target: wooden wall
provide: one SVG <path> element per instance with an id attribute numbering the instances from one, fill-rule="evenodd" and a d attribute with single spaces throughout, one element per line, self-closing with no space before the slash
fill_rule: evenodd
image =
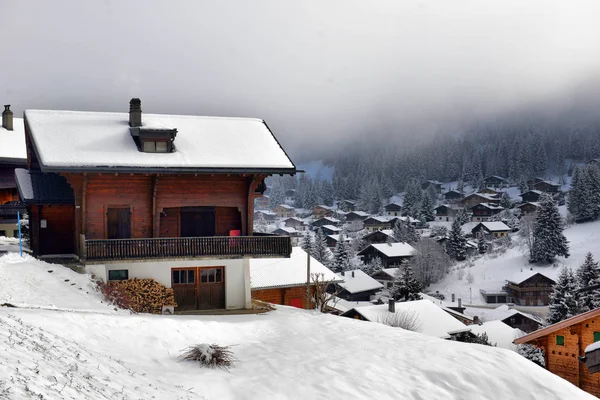
<path id="1" fill-rule="evenodd" d="M 47 205 L 45 206 L 35 206 L 31 207 L 30 223 L 30 232 L 31 244 L 34 255 L 69 254 L 75 254 L 76 248 L 76 238 L 73 230 L 74 220 L 74 216 L 73 205 Z M 41 220 L 46 220 L 46 228 L 41 228 Z"/>
<path id="2" fill-rule="evenodd" d="M 252 290 L 252 298 L 255 299 L 264 301 L 275 304 L 290 306 L 293 298 L 302 299 L 302 308 L 306 308 L 307 299 L 306 298 L 306 286 L 297 286 L 299 287 L 266 289 L 258 290 Z M 311 296 L 314 291 L 314 287 L 311 286 Z M 311 300 L 311 308 L 314 308 L 314 304 Z"/>
<path id="3" fill-rule="evenodd" d="M 237 207 L 215 207 L 216 227 L 216 235 L 221 236 L 228 236 L 230 230 L 242 230 L 241 215 Z M 160 216 L 160 220 L 159 237 L 180 237 L 180 227 L 181 219 L 179 206 L 172 208 L 165 208 Z"/>

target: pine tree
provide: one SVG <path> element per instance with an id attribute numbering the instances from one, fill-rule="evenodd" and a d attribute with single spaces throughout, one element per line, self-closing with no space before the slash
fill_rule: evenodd
<path id="1" fill-rule="evenodd" d="M 332 206 L 334 202 L 335 197 L 334 194 L 334 189 L 332 185 L 329 181 L 325 180 L 323 180 L 321 186 L 321 191 L 323 203 L 328 206 Z"/>
<path id="2" fill-rule="evenodd" d="M 517 353 L 531 361 L 541 366 L 541 367 L 545 367 L 545 360 L 544 353 L 542 349 L 536 346 L 529 344 L 522 344 L 517 346 Z"/>
<path id="3" fill-rule="evenodd" d="M 319 227 L 315 233 L 314 241 L 312 248 L 312 256 L 317 260 L 326 266 L 330 261 L 331 253 L 327 245 L 325 236 Z"/>
<path id="4" fill-rule="evenodd" d="M 435 219 L 433 211 L 433 205 L 432 201 L 429 196 L 425 195 L 423 199 L 420 210 L 420 217 L 422 218 L 423 222 L 429 222 L 435 220 Z"/>
<path id="5" fill-rule="evenodd" d="M 488 246 L 485 239 L 485 235 L 481 229 L 477 234 L 477 238 L 478 242 L 477 241 L 478 250 L 479 254 L 483 254 L 487 252 Z"/>
<path id="6" fill-rule="evenodd" d="M 420 236 L 414 227 L 410 222 L 410 217 L 405 217 L 405 219 L 398 219 L 393 227 L 393 231 L 392 235 L 395 242 L 404 242 L 413 245 L 417 243 L 420 239 Z"/>
<path id="7" fill-rule="evenodd" d="M 571 269 L 564 266 L 559 273 L 558 279 L 550 296 L 549 311 L 547 319 L 547 323 L 550 325 L 572 317 L 578 314 L 578 307 L 577 300 L 578 300 L 576 279 Z"/>
<path id="8" fill-rule="evenodd" d="M 422 198 L 422 191 L 420 186 L 417 180 L 413 179 L 407 184 L 402 207 L 402 215 L 409 215 L 415 217 L 415 213 L 419 210 L 419 208 Z"/>
<path id="9" fill-rule="evenodd" d="M 310 233 L 307 233 L 303 238 L 301 243 L 301 247 L 305 252 L 310 254 L 312 253 L 313 245 L 313 241 L 311 237 Z"/>
<path id="10" fill-rule="evenodd" d="M 579 289 L 582 289 L 594 285 L 600 284 L 600 264 L 594 260 L 592 253 L 588 252 L 584 262 L 577 271 L 577 281 Z M 600 296 L 600 289 L 596 289 L 594 290 L 582 292 L 580 296 L 580 312 L 584 312 L 592 310 L 600 306 L 600 305 L 597 301 Z"/>
<path id="11" fill-rule="evenodd" d="M 285 191 L 279 182 L 276 182 L 272 187 L 270 192 L 269 195 L 269 208 L 273 209 L 275 207 L 284 203 L 285 201 Z"/>
<path id="12" fill-rule="evenodd" d="M 447 242 L 446 248 L 449 256 L 459 261 L 466 259 L 467 241 L 464 234 L 462 233 L 461 226 L 457 218 L 452 225 Z"/>
<path id="13" fill-rule="evenodd" d="M 348 270 L 350 265 L 351 250 L 349 245 L 345 239 L 345 235 L 342 233 L 340 233 L 339 238 L 334 249 L 334 253 L 331 268 L 334 272 L 339 273 Z"/>
<path id="14" fill-rule="evenodd" d="M 462 176 L 458 181 L 456 190 L 460 193 L 464 193 L 464 182 L 462 178 Z"/>
<path id="15" fill-rule="evenodd" d="M 263 233 L 267 232 L 268 225 L 264 217 L 264 213 L 260 213 L 258 219 L 256 223 L 256 231 L 259 232 Z"/>
<path id="16" fill-rule="evenodd" d="M 507 192 L 503 192 L 500 202 L 500 206 L 505 207 L 503 208 L 507 209 L 511 208 L 512 204 L 511 200 Z"/>
<path id="17" fill-rule="evenodd" d="M 397 272 L 391 292 L 392 297 L 397 301 L 408 301 L 421 300 L 422 298 L 420 294 L 422 287 L 419 281 L 414 276 L 412 268 L 409 264 L 403 264 Z"/>
<path id="18" fill-rule="evenodd" d="M 465 209 L 464 208 L 460 208 L 456 214 L 455 219 L 460 225 L 461 226 L 469 222 L 470 222 L 470 218 Z"/>
<path id="19" fill-rule="evenodd" d="M 556 256 L 560 256 L 569 257 L 569 247 L 568 242 L 563 233 L 564 225 L 554 200 L 549 196 L 543 196 L 540 206 L 537 213 L 533 231 L 532 255 L 531 262 L 546 263 L 552 263 Z"/>

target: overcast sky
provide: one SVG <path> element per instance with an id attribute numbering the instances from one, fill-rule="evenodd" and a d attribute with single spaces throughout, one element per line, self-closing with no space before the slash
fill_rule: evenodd
<path id="1" fill-rule="evenodd" d="M 558 97 L 600 72 L 600 1 L 501 0 L 373 1 L 360 0 L 314 1 L 254 0 L 176 1 L 41 1 L 3 0 L 0 9 L 0 104 L 13 104 L 13 110 L 20 115 L 25 108 L 45 108 L 110 111 L 127 111 L 130 97 L 141 97 L 144 112 L 263 117 L 293 156 L 311 156 L 317 142 L 326 147 L 359 134 L 380 135 L 384 131 L 404 139 L 462 121 L 517 108 L 532 101 Z"/>

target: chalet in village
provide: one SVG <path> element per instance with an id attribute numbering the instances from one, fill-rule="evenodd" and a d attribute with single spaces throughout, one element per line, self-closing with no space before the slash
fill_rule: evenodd
<path id="1" fill-rule="evenodd" d="M 519 273 L 510 279 L 507 279 L 507 283 L 504 288 L 507 293 L 509 302 L 524 306 L 539 306 L 548 305 L 555 281 L 540 273 L 532 270 L 528 270 Z"/>
<path id="2" fill-rule="evenodd" d="M 180 309 L 236 309 L 251 307 L 249 257 L 289 257 L 291 252 L 290 237 L 253 236 L 254 200 L 265 191 L 264 179 L 271 174 L 296 174 L 296 169 L 263 120 L 255 119 L 143 114 L 139 99 L 131 99 L 129 113 L 26 110 L 24 116 L 28 168 L 15 170 L 19 193 L 29 208 L 32 250 L 36 256 L 74 255 L 95 275 L 107 281 L 134 278 L 153 278 L 173 290 Z"/>

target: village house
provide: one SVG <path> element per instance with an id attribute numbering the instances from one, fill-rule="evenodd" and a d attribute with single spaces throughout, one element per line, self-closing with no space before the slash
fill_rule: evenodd
<path id="1" fill-rule="evenodd" d="M 595 396 L 600 396 L 600 374 L 596 373 L 598 369 L 598 359 L 591 360 L 591 353 L 595 353 L 599 347 L 596 343 L 600 342 L 600 308 L 598 308 L 543 328 L 514 340 L 514 344 L 530 344 L 542 349 L 544 354 L 545 368 L 589 393 Z"/>
<path id="2" fill-rule="evenodd" d="M 519 196 L 521 197 L 523 202 L 538 202 L 543 192 L 538 190 L 530 190 L 528 191 L 523 193 Z"/>
<path id="3" fill-rule="evenodd" d="M 303 231 L 307 229 L 307 223 L 301 219 L 295 217 L 291 217 L 286 219 L 282 222 L 284 223 L 286 227 L 295 229 L 298 231 Z"/>
<path id="4" fill-rule="evenodd" d="M 383 243 L 381 244 L 371 244 L 359 252 L 357 256 L 362 256 L 365 263 L 369 263 L 375 258 L 380 258 L 385 268 L 400 265 L 405 260 L 409 259 L 417 252 L 409 243 Z"/>
<path id="5" fill-rule="evenodd" d="M 332 250 L 333 250 L 339 241 L 341 235 L 337 234 L 331 234 L 327 236 L 326 237 L 326 242 L 328 247 Z M 348 237 L 344 237 L 344 241 L 348 243 L 350 243 L 352 238 Z"/>
<path id="6" fill-rule="evenodd" d="M 284 236 L 288 236 L 291 238 L 291 242 L 292 246 L 294 246 L 299 245 L 300 239 L 302 236 L 302 232 L 299 231 L 292 227 L 280 227 L 278 228 L 272 232 L 273 235 Z"/>
<path id="7" fill-rule="evenodd" d="M 353 212 L 348 212 L 345 216 L 345 221 L 348 223 L 355 222 L 359 222 L 364 220 L 370 216 L 371 215 L 367 213 L 362 211 L 351 211 Z"/>
<path id="8" fill-rule="evenodd" d="M 24 114 L 28 168 L 15 171 L 20 196 L 27 204 L 30 218 L 31 244 L 34 255 L 51 257 L 75 255 L 88 272 L 105 281 L 139 278 L 152 278 L 173 290 L 179 309 L 238 309 L 251 307 L 249 265 L 249 258 L 289 258 L 291 251 L 290 237 L 253 236 L 254 199 L 261 196 L 265 189 L 264 179 L 273 174 L 296 174 L 296 168 L 264 122 L 258 119 L 142 114 L 140 99 L 131 99 L 129 113 L 26 110 Z"/>
<path id="9" fill-rule="evenodd" d="M 293 247 L 290 258 L 250 259 L 249 263 L 252 298 L 274 304 L 290 306 L 301 308 L 307 308 L 307 253 L 299 247 Z M 339 277 L 315 258 L 311 256 L 310 267 L 311 274 L 319 274 L 319 280 L 333 284 L 343 281 Z M 310 285 L 311 298 L 315 290 L 315 281 L 311 278 Z M 314 303 L 311 299 L 310 308 L 314 308 Z"/>
<path id="10" fill-rule="evenodd" d="M 362 240 L 364 243 L 369 244 L 387 243 L 389 239 L 393 238 L 393 229 L 384 229 L 386 230 L 375 231 L 368 234 L 363 237 Z"/>
<path id="11" fill-rule="evenodd" d="M 485 194 L 481 193 L 473 193 L 463 198 L 460 202 L 461 205 L 466 208 L 470 208 L 478 204 L 483 203 L 500 204 L 500 199 L 492 195 Z"/>
<path id="12" fill-rule="evenodd" d="M 516 274 L 513 278 L 507 279 L 507 283 L 503 288 L 506 292 L 508 296 L 508 302 L 524 306 L 544 306 L 549 304 L 550 296 L 553 291 L 553 287 L 556 282 L 539 272 L 532 270 L 527 270 Z"/>
<path id="13" fill-rule="evenodd" d="M 488 187 L 484 187 L 484 188 L 478 190 L 477 193 L 486 194 L 490 195 L 497 198 L 501 198 L 502 194 L 502 192 L 496 190 Z"/>
<path id="14" fill-rule="evenodd" d="M 287 218 L 294 217 L 296 214 L 295 208 L 291 206 L 285 204 L 281 204 L 274 207 L 273 210 L 279 218 Z"/>
<path id="15" fill-rule="evenodd" d="M 484 298 L 485 302 L 489 304 L 502 304 L 508 302 L 508 295 L 506 291 L 502 289 L 480 289 L 480 293 Z"/>
<path id="16" fill-rule="evenodd" d="M 25 168 L 27 164 L 27 159 L 24 128 L 23 120 L 19 118 L 13 118 L 13 113 L 10 109 L 10 105 L 5 105 L 2 114 L 2 125 L 0 128 L 0 236 L 13 237 L 18 237 L 18 226 L 17 221 L 19 213 L 23 214 L 27 209 L 21 204 L 15 180 L 15 168 Z"/>
<path id="17" fill-rule="evenodd" d="M 447 201 L 458 201 L 464 197 L 464 194 L 456 190 L 451 190 L 443 194 L 444 199 Z"/>
<path id="18" fill-rule="evenodd" d="M 385 216 L 371 216 L 362 221 L 364 228 L 368 231 L 373 232 L 379 230 L 387 229 L 391 229 L 395 223 L 398 219 L 393 217 Z"/>
<path id="19" fill-rule="evenodd" d="M 470 208 L 470 211 L 472 215 L 472 221 L 474 222 L 487 221 L 491 221 L 492 217 L 504 210 L 502 206 L 492 203 L 480 203 Z"/>
<path id="20" fill-rule="evenodd" d="M 334 215 L 335 211 L 333 208 L 325 205 L 315 205 L 312 210 L 312 212 L 313 218 L 317 219 L 325 217 L 331 217 Z"/>
<path id="21" fill-rule="evenodd" d="M 341 225 L 341 221 L 335 218 L 331 217 L 324 217 L 314 221 L 310 224 L 313 230 L 316 230 L 317 228 L 321 228 L 326 225 L 338 226 Z"/>
<path id="22" fill-rule="evenodd" d="M 477 235 L 480 231 L 484 232 L 486 237 L 497 238 L 507 237 L 511 229 L 507 225 L 502 222 L 498 221 L 493 221 L 489 222 L 482 222 L 478 224 L 471 230 L 473 237 L 477 237 Z"/>
<path id="23" fill-rule="evenodd" d="M 559 193 L 561 188 L 561 186 L 547 181 L 541 181 L 532 185 L 531 189 L 533 190 L 537 190 L 546 193 Z"/>
<path id="24" fill-rule="evenodd" d="M 448 204 L 444 204 L 434 208 L 435 220 L 438 221 L 442 221 L 453 222 L 455 218 L 457 213 L 462 209 L 464 209 L 462 206 L 453 204 L 452 205 Z"/>
<path id="25" fill-rule="evenodd" d="M 328 235 L 338 235 L 343 230 L 333 225 L 323 225 L 320 229 L 322 230 L 323 234 Z"/>
<path id="26" fill-rule="evenodd" d="M 387 204 L 384 208 L 386 217 L 387 216 L 400 216 L 401 212 L 402 206 L 396 203 L 389 203 L 391 204 Z"/>
<path id="27" fill-rule="evenodd" d="M 267 195 L 263 195 L 263 196 L 256 198 L 255 201 L 254 205 L 255 209 L 268 209 L 269 207 L 269 196 Z"/>
<path id="28" fill-rule="evenodd" d="M 295 202 L 296 190 L 294 189 L 289 189 L 285 191 L 285 202 L 289 204 L 293 204 L 294 200 Z"/>
<path id="29" fill-rule="evenodd" d="M 257 210 L 259 211 L 255 211 L 254 216 L 255 221 L 260 219 L 261 218 L 268 222 L 275 221 L 277 217 L 277 215 L 275 212 L 267 210 Z"/>
<path id="30" fill-rule="evenodd" d="M 482 308 L 470 308 L 466 311 L 471 315 L 477 316 L 479 320 L 488 321 L 500 321 L 511 328 L 518 329 L 528 333 L 539 329 L 543 324 L 543 320 L 539 317 L 515 309 L 514 306 L 507 304 L 503 304 L 494 309 Z"/>
<path id="31" fill-rule="evenodd" d="M 484 179 L 484 184 L 486 187 L 495 188 L 506 186 L 506 179 L 502 177 L 493 175 L 495 176 L 489 176 L 485 178 Z"/>
<path id="32" fill-rule="evenodd" d="M 337 202 L 337 204 L 339 209 L 347 212 L 356 211 L 356 201 L 350 200 L 342 200 Z"/>
<path id="33" fill-rule="evenodd" d="M 427 180 L 421 184 L 421 186 L 422 190 L 426 190 L 430 187 L 434 187 L 438 193 L 442 191 L 442 182 L 440 182 L 436 180 Z"/>
<path id="34" fill-rule="evenodd" d="M 338 297 L 348 301 L 369 301 L 378 292 L 384 287 L 381 284 L 369 276 L 363 271 L 357 268 L 356 270 L 344 271 L 338 274 L 338 275 L 342 282 L 337 283 L 338 289 Z"/>
<path id="35" fill-rule="evenodd" d="M 402 268 L 396 267 L 390 268 L 384 268 L 372 274 L 371 277 L 381 283 L 385 289 L 391 289 L 397 276 L 400 272 Z"/>
<path id="36" fill-rule="evenodd" d="M 540 206 L 540 203 L 536 202 L 527 202 L 517 206 L 516 208 L 518 208 L 521 210 L 521 214 L 524 215 L 531 214 L 537 212 Z"/>
<path id="37" fill-rule="evenodd" d="M 385 324 L 388 319 L 398 314 L 409 314 L 414 316 L 415 324 L 420 327 L 419 332 L 424 335 L 445 339 L 453 339 L 460 335 L 470 334 L 471 329 L 429 300 L 422 300 L 403 302 L 394 302 L 391 298 L 387 304 L 360 307 L 352 308 L 340 316 L 359 320 Z"/>

